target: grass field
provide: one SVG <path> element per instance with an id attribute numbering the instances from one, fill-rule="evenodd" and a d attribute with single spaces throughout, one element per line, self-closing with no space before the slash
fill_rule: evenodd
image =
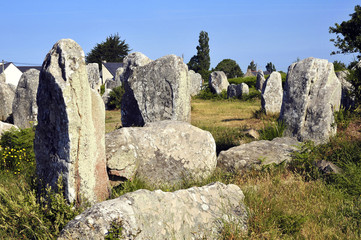
<path id="1" fill-rule="evenodd" d="M 185 182 L 181 188 L 187 188 L 196 185 L 200 186 L 215 181 L 236 184 L 242 189 L 245 195 L 245 202 L 249 212 L 248 232 L 244 233 L 238 231 L 236 223 L 226 226 L 222 234 L 222 239 L 361 239 L 361 122 L 360 114 L 337 114 L 339 133 L 329 143 L 315 147 L 309 143 L 305 144 L 300 153 L 294 155 L 292 164 L 268 168 L 258 171 L 227 173 L 218 169 L 210 178 L 200 182 Z M 66 204 L 61 194 L 52 195 L 52 204 L 48 205 L 37 201 L 33 180 L 35 162 L 33 148 L 34 129 L 10 133 L 1 138 L 0 145 L 0 239 L 55 239 L 64 225 L 83 209 Z M 192 99 L 192 124 L 210 131 L 215 139 L 218 151 L 253 140 L 244 135 L 244 129 L 251 128 L 262 130 L 265 124 L 276 120 L 276 116 L 266 117 L 259 113 L 260 101 L 256 99 L 251 101 L 231 100 L 210 100 Z M 120 187 L 113 189 L 113 197 L 142 188 L 153 189 L 155 188 L 135 179 L 127 181 Z M 331 161 L 344 170 L 340 175 L 321 174 L 312 163 L 318 160 Z M 106 131 L 109 132 L 121 126 L 120 110 L 106 112 Z M 177 189 L 167 188 L 167 192 Z"/>

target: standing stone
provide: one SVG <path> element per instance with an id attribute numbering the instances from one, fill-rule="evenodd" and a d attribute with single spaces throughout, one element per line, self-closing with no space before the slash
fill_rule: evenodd
<path id="1" fill-rule="evenodd" d="M 215 71 L 211 73 L 209 79 L 209 86 L 212 92 L 216 94 L 221 94 L 223 90 L 227 90 L 229 83 L 227 79 L 227 77 L 223 71 Z"/>
<path id="2" fill-rule="evenodd" d="M 110 97 L 110 92 L 113 90 L 109 89 L 105 89 L 105 90 L 102 96 L 102 99 L 104 103 L 106 111 L 107 110 L 109 110 L 108 103 L 109 105 Z"/>
<path id="3" fill-rule="evenodd" d="M 183 63 L 182 58 L 172 55 L 168 55 L 154 61 L 144 66 L 140 66 L 135 68 L 128 80 L 124 82 L 125 92 L 122 99 L 121 107 L 122 123 L 124 127 L 135 126 L 142 126 L 146 123 L 164 120 L 169 120 L 190 121 L 191 106 L 190 105 L 190 80 L 187 65 Z"/>
<path id="4" fill-rule="evenodd" d="M 105 117 L 104 104 L 99 94 L 90 89 L 84 57 L 84 52 L 76 42 L 70 39 L 62 39 L 56 43 L 47 55 L 42 67 L 37 95 L 38 113 L 38 123 L 35 134 L 34 147 L 37 164 L 37 174 L 40 181 L 44 186 L 48 184 L 57 191 L 57 182 L 62 176 L 65 198 L 70 202 L 87 200 L 91 203 L 106 199 L 109 195 L 109 182 L 106 170 L 105 147 Z"/>
<path id="5" fill-rule="evenodd" d="M 194 187 L 173 192 L 164 192 L 160 190 L 152 191 L 142 189 L 137 191 L 125 194 L 117 198 L 99 203 L 88 209 L 67 224 L 60 234 L 58 240 L 73 239 L 104 239 L 109 233 L 114 223 L 120 224 L 122 239 L 137 240 L 176 239 L 223 239 L 222 232 L 226 226 L 230 226 L 234 227 L 241 232 L 246 233 L 247 229 L 248 214 L 244 202 L 244 195 L 241 189 L 237 186 L 232 184 L 226 185 L 220 182 L 216 182 L 202 187 Z"/>
<path id="6" fill-rule="evenodd" d="M 354 89 L 353 85 L 349 82 L 347 80 L 349 73 L 347 70 L 342 71 L 336 72 L 336 75 L 341 83 L 342 92 L 341 99 L 341 105 L 346 109 L 350 109 L 355 107 L 355 96 L 352 95 Z"/>
<path id="7" fill-rule="evenodd" d="M 107 166 L 110 176 L 125 178 L 130 179 L 135 176 L 154 186 L 169 185 L 176 185 L 188 180 L 200 180 L 209 177 L 215 169 L 217 163 L 216 158 L 216 145 L 213 136 L 208 132 L 193 126 L 189 123 L 176 121 L 165 121 L 149 123 L 142 127 L 135 127 L 121 128 L 110 133 L 106 134 L 106 144 Z"/>
<path id="8" fill-rule="evenodd" d="M 105 89 L 109 89 L 111 90 L 116 87 L 121 86 L 119 85 L 118 85 L 116 81 L 111 78 L 107 78 L 109 79 L 106 79 L 105 84 Z"/>
<path id="9" fill-rule="evenodd" d="M 262 70 L 258 70 L 257 75 L 256 85 L 256 89 L 261 92 L 263 88 L 263 85 L 265 81 L 264 72 Z"/>
<path id="10" fill-rule="evenodd" d="M 36 97 L 38 88 L 40 71 L 34 69 L 30 69 L 23 73 L 19 81 L 16 89 L 15 96 L 12 106 L 13 117 L 15 125 L 21 128 L 27 128 L 32 127 L 33 124 L 30 122 L 36 122 L 37 120 L 38 106 L 37 108 Z"/>
<path id="11" fill-rule="evenodd" d="M 228 85 L 227 92 L 227 98 L 231 98 L 236 97 L 238 96 L 237 91 L 237 85 L 233 84 L 229 84 L 231 85 Z"/>
<path id="12" fill-rule="evenodd" d="M 1 105 L 0 110 L 0 121 L 8 121 L 12 122 L 11 118 L 12 112 L 12 106 L 15 94 L 15 92 L 11 86 L 5 82 L 1 82 L 0 80 L 0 101 Z"/>
<path id="13" fill-rule="evenodd" d="M 6 77 L 5 73 L 1 73 L 0 76 L 0 83 L 5 83 L 6 81 Z"/>
<path id="14" fill-rule="evenodd" d="M 337 128 L 334 117 L 334 112 L 339 110 L 341 98 L 341 84 L 334 72 L 333 64 L 324 59 L 308 58 L 293 64 L 289 67 L 287 77 L 280 118 L 285 121 L 287 127 L 285 131 L 285 136 L 295 137 L 300 141 L 311 140 L 318 144 L 327 142 L 331 136 L 336 134 Z"/>
<path id="15" fill-rule="evenodd" d="M 100 93 L 101 81 L 99 70 L 99 66 L 98 63 L 90 63 L 86 65 L 88 77 L 88 80 L 91 88 L 95 90 L 99 93 Z"/>
<path id="16" fill-rule="evenodd" d="M 196 73 L 192 70 L 190 70 L 189 73 L 191 83 L 190 92 L 191 96 L 195 96 L 195 95 L 199 94 L 201 89 L 203 80 L 202 81 L 202 76 L 198 73 Z"/>
<path id="17" fill-rule="evenodd" d="M 240 97 L 245 96 L 243 95 L 248 95 L 249 93 L 249 88 L 247 84 L 245 83 L 242 83 L 238 84 L 236 88 L 237 96 Z"/>
<path id="18" fill-rule="evenodd" d="M 130 54 L 123 59 L 123 66 L 117 69 L 116 74 L 115 80 L 118 86 L 122 86 L 125 81 L 127 81 L 130 76 L 135 68 L 140 66 L 144 66 L 153 61 L 150 59 L 142 53 L 138 52 L 135 52 Z"/>
<path id="19" fill-rule="evenodd" d="M 266 115 L 273 114 L 279 114 L 281 109 L 283 96 L 282 82 L 282 78 L 280 73 L 278 72 L 272 72 L 268 78 L 267 79 L 263 86 L 261 98 L 261 102 L 262 108 L 265 111 Z"/>

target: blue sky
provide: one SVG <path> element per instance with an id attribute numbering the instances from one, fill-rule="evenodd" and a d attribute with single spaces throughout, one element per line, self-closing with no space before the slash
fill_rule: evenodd
<path id="1" fill-rule="evenodd" d="M 353 0 L 278 0 L 274 1 L 258 0 L 247 1 L 225 0 L 220 1 L 212 0 L 184 0 L 180 1 L 160 0 L 125 1 L 116 0 L 94 1 L 71 0 L 53 1 L 2 1 L 1 8 L 0 60 L 41 65 L 47 53 L 58 39 L 73 38 L 83 49 L 86 54 L 98 43 L 104 41 L 107 36 L 117 33 L 127 42 L 132 50 L 142 52 L 153 60 L 168 54 L 184 55 L 186 64 L 195 53 L 200 31 L 208 31 L 210 49 L 211 67 L 215 67 L 221 60 L 228 58 L 235 60 L 244 72 L 251 60 L 255 61 L 261 69 L 265 68 L 266 63 L 271 61 L 275 65 L 277 70 L 287 71 L 288 66 L 298 58 L 314 57 L 327 59 L 332 62 L 337 60 L 348 63 L 354 59 L 354 55 L 338 55 L 330 56 L 330 52 L 336 49 L 328 39 L 336 36 L 329 33 L 329 27 L 351 18 L 349 14 L 354 13 L 354 6 L 361 3 Z"/>

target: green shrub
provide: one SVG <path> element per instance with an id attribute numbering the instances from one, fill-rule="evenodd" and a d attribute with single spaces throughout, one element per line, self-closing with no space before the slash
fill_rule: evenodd
<path id="1" fill-rule="evenodd" d="M 12 128 L 12 129 L 3 133 L 0 140 L 0 169 L 7 172 L 10 172 L 16 175 L 20 174 L 25 176 L 30 177 L 34 175 L 35 169 L 35 155 L 33 149 L 33 143 L 35 135 L 35 128 L 22 129 L 18 129 Z"/>
<path id="2" fill-rule="evenodd" d="M 257 78 L 256 76 L 251 76 L 249 77 L 241 77 L 228 79 L 229 83 L 231 84 L 235 84 L 237 85 L 241 83 L 246 83 L 249 87 L 250 88 L 255 88 L 256 84 Z"/>
<path id="3" fill-rule="evenodd" d="M 105 92 L 105 84 L 102 84 L 100 88 L 100 95 L 102 96 Z"/>
<path id="4" fill-rule="evenodd" d="M 116 109 L 120 109 L 121 107 L 121 101 L 123 96 L 125 92 L 124 87 L 120 86 L 119 87 L 115 87 L 109 94 L 109 100 L 108 105 L 107 105 L 109 110 Z"/>
<path id="5" fill-rule="evenodd" d="M 278 137 L 282 137 L 283 135 L 284 130 L 286 129 L 286 125 L 283 121 L 279 120 L 280 121 L 272 122 L 268 123 L 264 128 L 260 130 L 260 139 L 265 140 L 271 140 Z"/>
<path id="6" fill-rule="evenodd" d="M 224 90 L 219 95 L 211 92 L 211 90 L 208 86 L 203 89 L 202 89 L 198 95 L 194 96 L 194 98 L 198 99 L 209 100 L 223 100 L 227 99 L 227 92 L 228 91 Z"/>

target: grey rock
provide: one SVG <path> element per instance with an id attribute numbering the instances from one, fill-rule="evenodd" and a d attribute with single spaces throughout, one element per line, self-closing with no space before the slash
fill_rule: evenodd
<path id="1" fill-rule="evenodd" d="M 114 80 L 112 78 L 108 78 L 107 80 L 106 78 L 105 85 L 105 89 L 109 89 L 111 90 L 115 88 L 116 87 L 120 86 L 120 84 L 119 84 Z"/>
<path id="2" fill-rule="evenodd" d="M 104 103 L 106 111 L 107 110 L 109 110 L 108 105 L 108 104 L 110 100 L 110 92 L 113 90 L 109 89 L 105 89 L 105 90 L 102 96 L 102 99 Z"/>
<path id="3" fill-rule="evenodd" d="M 139 66 L 133 69 L 131 76 L 124 83 L 125 92 L 123 96 L 121 105 L 122 123 L 123 127 L 136 126 L 142 126 L 146 123 L 164 120 L 173 120 L 186 121 L 190 122 L 191 113 L 190 98 L 190 79 L 187 65 L 183 63 L 182 58 L 172 55 L 167 55 L 144 66 Z"/>
<path id="4" fill-rule="evenodd" d="M 210 133 L 193 126 L 187 122 L 172 121 L 171 120 L 146 124 L 144 127 L 136 127 L 122 128 L 106 134 L 106 144 L 107 166 L 110 174 L 113 178 L 122 177 L 129 179 L 135 176 L 157 186 L 166 185 L 177 185 L 187 178 L 196 179 L 203 179 L 207 177 L 215 170 L 216 164 L 216 147 L 214 139 Z"/>
<path id="5" fill-rule="evenodd" d="M 227 77 L 223 71 L 215 71 L 211 73 L 209 79 L 209 86 L 212 92 L 216 94 L 221 94 L 223 90 L 227 90 L 229 83 L 227 79 Z"/>
<path id="6" fill-rule="evenodd" d="M 18 129 L 18 127 L 12 124 L 7 123 L 0 121 L 0 137 L 1 139 L 1 135 L 5 132 L 13 128 Z"/>
<path id="7" fill-rule="evenodd" d="M 86 65 L 88 77 L 88 80 L 91 88 L 95 90 L 99 93 L 100 91 L 101 84 L 101 80 L 99 71 L 99 67 L 98 63 L 90 63 Z"/>
<path id="8" fill-rule="evenodd" d="M 0 82 L 0 101 L 1 105 L 0 110 L 0 121 L 9 121 L 10 117 L 11 119 L 12 111 L 12 106 L 15 95 L 15 92 L 13 88 L 8 84 L 4 82 Z"/>
<path id="9" fill-rule="evenodd" d="M 272 164 L 279 164 L 285 161 L 288 162 L 291 160 L 291 156 L 292 152 L 296 151 L 298 146 L 299 142 L 293 138 L 276 138 L 271 141 L 266 140 L 256 141 L 231 148 L 226 151 L 221 151 L 218 157 L 217 166 L 228 171 L 234 171 L 250 169 L 260 169 L 262 166 L 266 166 Z"/>
<path id="10" fill-rule="evenodd" d="M 343 171 L 341 169 L 331 162 L 323 160 L 321 160 L 317 162 L 316 165 L 318 167 L 319 171 L 323 173 L 324 174 L 339 174 Z"/>
<path id="11" fill-rule="evenodd" d="M 237 85 L 233 84 L 229 84 L 231 85 L 228 85 L 227 90 L 227 98 L 229 98 L 238 97 L 237 90 Z"/>
<path id="12" fill-rule="evenodd" d="M 241 83 L 237 85 L 236 90 L 237 88 L 236 92 L 237 90 L 237 96 L 240 98 L 241 97 L 249 94 L 249 86 L 245 83 Z"/>
<path id="13" fill-rule="evenodd" d="M 5 83 L 6 81 L 6 77 L 5 73 L 1 73 L 0 76 L 0 83 Z"/>
<path id="14" fill-rule="evenodd" d="M 334 112 L 339 110 L 341 99 L 341 84 L 334 72 L 333 64 L 326 60 L 313 58 L 308 58 L 291 65 L 288 71 L 283 100 L 280 117 L 285 123 L 287 127 L 284 133 L 285 136 L 295 137 L 300 141 L 310 140 L 315 142 L 316 144 L 328 142 L 330 137 L 336 134 L 337 128 L 334 117 Z"/>
<path id="15" fill-rule="evenodd" d="M 62 178 L 63 182 L 65 199 L 70 202 L 87 200 L 92 203 L 106 199 L 109 195 L 109 181 L 106 169 L 105 146 L 105 115 L 104 104 L 99 94 L 90 88 L 87 75 L 84 52 L 76 42 L 70 39 L 62 39 L 57 42 L 46 56 L 40 75 L 37 97 L 38 111 L 38 123 L 35 134 L 34 147 L 37 165 L 36 171 L 39 179 L 43 184 L 48 185 L 57 192 L 58 178 Z"/>
<path id="16" fill-rule="evenodd" d="M 201 89 L 203 80 L 202 79 L 201 75 L 198 73 L 196 73 L 192 70 L 190 70 L 189 73 L 191 85 L 190 88 L 190 94 L 191 96 L 195 96 L 195 95 L 199 94 Z"/>
<path id="17" fill-rule="evenodd" d="M 346 109 L 351 109 L 355 108 L 355 96 L 351 93 L 353 93 L 354 89 L 353 85 L 349 82 L 347 80 L 349 73 L 347 70 L 342 71 L 336 72 L 336 75 L 341 83 L 342 92 L 341 99 L 341 105 Z"/>
<path id="18" fill-rule="evenodd" d="M 260 91 L 261 92 L 263 88 L 263 85 L 265 82 L 264 72 L 262 70 L 258 70 L 257 75 L 256 85 L 256 89 Z"/>
<path id="19" fill-rule="evenodd" d="M 37 118 L 38 109 L 36 101 L 36 97 L 38 88 L 40 71 L 34 69 L 30 69 L 23 73 L 18 83 L 15 94 L 14 100 L 12 106 L 13 117 L 15 125 L 21 128 L 28 128 L 33 126 L 33 124 L 36 124 Z"/>
<path id="20" fill-rule="evenodd" d="M 217 182 L 201 187 L 193 187 L 188 189 L 171 192 L 140 190 L 122 195 L 118 198 L 99 203 L 88 209 L 67 224 L 60 234 L 59 239 L 104 239 L 108 234 L 112 224 L 117 223 L 122 226 L 122 238 L 127 239 L 202 239 L 206 237 L 209 239 L 217 239 L 221 237 L 220 233 L 225 223 L 238 226 L 240 230 L 246 232 L 247 228 L 248 215 L 244 203 L 244 194 L 238 186 L 232 184 L 228 185 Z"/>
<path id="21" fill-rule="evenodd" d="M 117 69 L 116 74 L 115 81 L 116 81 L 118 85 L 122 85 L 125 81 L 127 81 L 130 76 L 135 68 L 140 66 L 144 66 L 153 61 L 150 59 L 142 53 L 138 52 L 135 52 L 130 54 L 123 59 L 123 65 L 122 67 Z"/>
<path id="22" fill-rule="evenodd" d="M 261 101 L 262 109 L 265 111 L 266 115 L 273 114 L 279 114 L 281 110 L 283 95 L 282 82 L 282 78 L 280 73 L 276 72 L 272 72 L 263 85 L 263 87 L 261 97 Z"/>

